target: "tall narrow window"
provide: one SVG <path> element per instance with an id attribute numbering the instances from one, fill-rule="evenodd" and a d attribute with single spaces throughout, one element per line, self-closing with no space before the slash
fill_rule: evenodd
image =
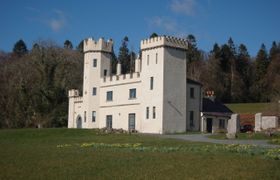
<path id="1" fill-rule="evenodd" d="M 157 118 L 156 117 L 156 107 L 154 105 L 153 110 L 153 119 Z"/>
<path id="2" fill-rule="evenodd" d="M 146 107 L 146 119 L 149 119 L 149 107 Z"/>
<path id="3" fill-rule="evenodd" d="M 194 98 L 194 88 L 190 88 L 190 98 Z"/>
<path id="4" fill-rule="evenodd" d="M 112 129 L 112 115 L 107 115 L 106 118 L 106 127 Z"/>
<path id="5" fill-rule="evenodd" d="M 84 122 L 86 122 L 86 111 L 84 111 Z"/>
<path id="6" fill-rule="evenodd" d="M 135 113 L 130 113 L 128 119 L 128 127 L 129 131 L 134 130 L 135 130 Z"/>
<path id="7" fill-rule="evenodd" d="M 93 67 L 97 67 L 97 59 L 93 59 Z"/>
<path id="8" fill-rule="evenodd" d="M 96 120 L 96 111 L 92 111 L 92 122 L 95 122 Z"/>
<path id="9" fill-rule="evenodd" d="M 149 65 L 149 55 L 147 55 L 147 65 Z"/>
<path id="10" fill-rule="evenodd" d="M 96 94 L 96 87 L 93 87 L 92 91 L 92 95 L 95 96 Z"/>
<path id="11" fill-rule="evenodd" d="M 190 127 L 194 127 L 194 111 L 190 111 L 190 115 L 189 113 L 190 117 Z"/>
<path id="12" fill-rule="evenodd" d="M 158 62 L 158 53 L 156 53 L 156 65 Z"/>
<path id="13" fill-rule="evenodd" d="M 219 127 L 220 129 L 224 129 L 225 127 L 225 120 L 223 119 L 219 119 Z"/>
<path id="14" fill-rule="evenodd" d="M 112 101 L 113 99 L 113 91 L 107 91 L 107 95 L 106 100 L 108 101 Z"/>
<path id="15" fill-rule="evenodd" d="M 150 90 L 153 90 L 154 84 L 154 77 L 150 77 Z"/>
<path id="16" fill-rule="evenodd" d="M 136 97 L 136 88 L 132 88 L 134 89 L 130 89 L 129 92 L 129 99 L 135 99 Z"/>
<path id="17" fill-rule="evenodd" d="M 107 69 L 104 69 L 104 74 L 103 74 L 105 78 L 107 75 Z"/>

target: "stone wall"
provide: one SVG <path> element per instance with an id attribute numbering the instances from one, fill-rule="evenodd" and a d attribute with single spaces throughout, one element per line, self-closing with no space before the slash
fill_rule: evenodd
<path id="1" fill-rule="evenodd" d="M 255 131 L 260 131 L 265 130 L 271 128 L 277 128 L 278 126 L 278 117 L 276 116 L 262 116 L 262 113 L 257 113 L 255 116 Z"/>

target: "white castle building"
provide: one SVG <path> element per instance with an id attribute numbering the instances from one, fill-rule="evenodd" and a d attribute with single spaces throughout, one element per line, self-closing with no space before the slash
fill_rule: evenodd
<path id="1" fill-rule="evenodd" d="M 201 84 L 191 80 L 187 79 L 186 68 L 186 51 L 188 47 L 187 41 L 182 39 L 166 36 L 161 36 L 148 39 L 141 41 L 141 58 L 135 59 L 135 72 L 130 74 L 121 74 L 121 65 L 117 64 L 117 75 L 111 75 L 111 69 L 110 65 L 113 46 L 113 40 L 106 41 L 102 38 L 97 41 L 90 38 L 84 41 L 84 62 L 83 95 L 79 96 L 78 90 L 69 90 L 69 105 L 68 128 L 101 128 L 105 127 L 112 128 L 121 128 L 127 130 L 136 130 L 143 133 L 157 133 L 161 134 L 166 133 L 185 132 L 191 130 L 200 130 L 200 114 L 202 106 L 202 99 Z"/>

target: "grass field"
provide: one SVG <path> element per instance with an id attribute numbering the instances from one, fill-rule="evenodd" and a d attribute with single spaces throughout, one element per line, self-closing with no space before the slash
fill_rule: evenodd
<path id="1" fill-rule="evenodd" d="M 98 134 L 97 131 L 91 130 L 57 129 L 23 129 L 19 130 L 0 130 L 0 179 L 109 179 L 280 179 L 280 161 L 266 158 L 262 156 L 256 155 L 241 154 L 222 151 L 202 151 L 198 148 L 218 148 L 214 145 L 210 145 L 176 140 L 163 139 L 156 136 L 120 134 Z M 171 150 L 177 148 L 188 149 L 188 151 L 177 150 L 173 151 Z M 139 144 L 147 149 L 139 149 Z"/>
<path id="2" fill-rule="evenodd" d="M 236 113 L 247 114 L 253 114 L 261 112 L 263 112 L 269 104 L 270 103 L 234 103 L 232 104 L 226 104 L 226 106 L 234 112 Z"/>

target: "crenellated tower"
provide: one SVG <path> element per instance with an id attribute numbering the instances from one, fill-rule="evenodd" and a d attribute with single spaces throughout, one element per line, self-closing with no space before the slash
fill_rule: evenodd
<path id="1" fill-rule="evenodd" d="M 97 41 L 91 38 L 87 38 L 89 39 L 84 40 L 84 66 L 83 89 L 83 104 L 84 108 L 83 117 L 83 122 L 87 128 L 95 128 L 99 127 L 99 113 L 100 91 L 100 79 L 105 76 L 109 76 L 111 72 L 110 65 L 111 58 L 113 50 L 113 41 L 111 40 L 105 41 L 102 37 Z"/>
<path id="2" fill-rule="evenodd" d="M 186 51 L 188 47 L 188 42 L 183 39 L 167 36 L 161 36 L 142 40 L 141 42 L 142 62 L 141 67 L 143 94 L 146 94 L 142 98 L 142 112 L 146 112 L 143 116 L 147 120 L 143 120 L 142 127 L 146 132 L 152 132 L 165 133 L 179 131 L 181 132 L 186 131 L 186 68 Z M 159 128 L 157 129 L 150 129 L 152 128 Z"/>

